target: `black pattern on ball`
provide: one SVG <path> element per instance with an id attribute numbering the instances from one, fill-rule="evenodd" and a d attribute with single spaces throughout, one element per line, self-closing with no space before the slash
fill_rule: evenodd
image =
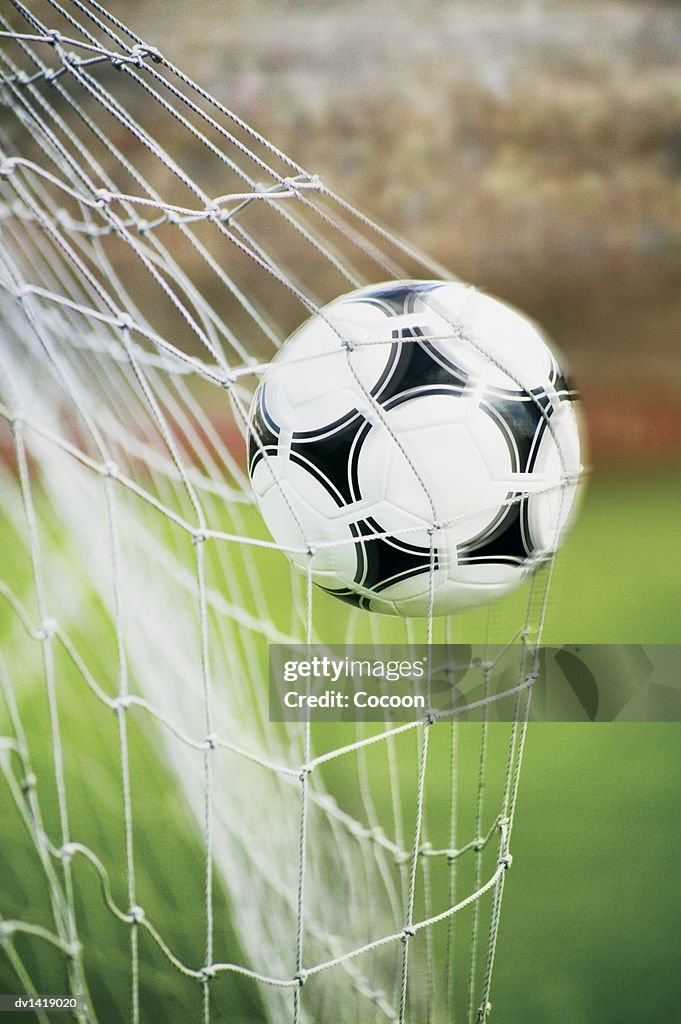
<path id="1" fill-rule="evenodd" d="M 249 473 L 252 477 L 257 464 L 267 453 L 276 454 L 279 437 L 279 428 L 273 421 L 269 415 L 266 404 L 266 393 L 267 387 L 264 383 L 258 392 L 256 406 L 251 419 L 248 440 L 248 461 Z"/>
<path id="2" fill-rule="evenodd" d="M 306 432 L 303 440 L 292 440 L 290 456 L 291 460 L 305 466 L 325 488 L 340 507 L 360 500 L 358 473 L 359 453 L 363 442 L 372 426 L 356 410 L 353 415 L 337 429 L 325 430 L 321 433 Z M 293 438 L 300 438 L 295 432 Z"/>
<path id="3" fill-rule="evenodd" d="M 431 553 L 430 547 L 411 544 L 400 537 L 385 535 L 385 531 L 372 516 L 351 525 L 352 534 L 358 541 L 356 547 L 358 562 L 355 582 L 364 588 L 379 592 L 396 583 L 429 572 L 432 564 L 433 568 L 438 568 L 438 559 L 437 552 Z"/>
<path id="4" fill-rule="evenodd" d="M 416 301 L 420 295 L 427 294 L 436 290 L 441 286 L 441 282 L 433 282 L 424 281 L 415 283 L 404 282 L 393 285 L 374 286 L 370 294 L 351 296 L 346 300 L 348 304 L 355 302 L 371 305 L 380 309 L 388 315 L 395 316 L 404 315 L 414 311 Z"/>
<path id="5" fill-rule="evenodd" d="M 508 494 L 507 499 L 510 503 L 501 509 L 491 523 L 477 535 L 458 548 L 459 563 L 463 565 L 501 563 L 520 566 L 533 552 L 533 547 L 529 532 L 527 497 L 517 494 Z"/>
<path id="6" fill-rule="evenodd" d="M 534 394 L 518 391 L 505 391 L 498 388 L 488 390 L 481 400 L 480 407 L 498 426 L 507 445 L 511 462 L 511 473 L 527 473 L 532 471 L 537 452 L 550 416 L 553 411 L 549 397 L 543 389 L 538 389 Z"/>

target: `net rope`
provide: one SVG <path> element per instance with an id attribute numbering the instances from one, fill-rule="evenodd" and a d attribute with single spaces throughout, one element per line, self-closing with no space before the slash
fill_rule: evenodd
<path id="1" fill-rule="evenodd" d="M 0 127 L 0 312 L 5 336 L 0 354 L 0 412 L 11 467 L 2 469 L 2 518 L 27 574 L 3 572 L 0 587 L 7 641 L 0 663 L 3 710 L 0 763 L 9 794 L 38 859 L 48 892 L 49 924 L 0 912 L 0 943 L 24 992 L 40 991 L 25 940 L 60 951 L 69 992 L 86 996 L 78 1021 L 108 1019 L 88 985 L 88 924 L 78 889 L 82 863 L 98 884 L 101 907 L 128 931 L 129 1020 L 144 1021 L 150 939 L 167 967 L 193 984 L 197 1021 L 223 1019 L 222 976 L 238 976 L 256 992 L 257 1019 L 391 1021 L 486 1020 L 531 692 L 553 565 L 532 585 L 521 622 L 505 627 L 506 646 L 519 648 L 515 679 L 493 696 L 487 686 L 494 659 L 481 666 L 485 695 L 447 715 L 430 711 L 419 721 L 329 733 L 306 724 L 269 725 L 264 690 L 267 643 L 454 642 L 456 621 L 437 622 L 431 613 L 425 622 L 391 622 L 345 607 L 333 620 L 313 592 L 310 547 L 306 574 L 291 571 L 255 513 L 243 462 L 243 443 L 252 391 L 290 330 L 334 297 L 371 280 L 452 275 L 371 221 L 231 112 L 94 0 L 13 0 L 0 19 L 1 122 Z M 145 906 L 140 835 L 154 828 L 135 810 L 144 780 L 130 750 L 140 728 L 168 762 L 201 836 L 203 924 L 190 958 L 179 954 Z M 68 705 L 75 693 L 86 718 L 106 715 L 116 734 L 119 797 L 119 854 L 80 839 L 82 823 L 71 796 L 74 737 Z M 47 738 L 25 727 L 27 700 L 39 685 L 47 704 Z M 484 706 L 475 754 L 464 759 L 459 715 Z M 487 713 L 496 700 L 514 701 L 514 719 L 508 728 L 489 724 Z M 49 744 L 49 777 L 45 785 L 32 761 L 40 742 Z M 441 772 L 448 773 L 447 814 L 430 794 Z M 234 944 L 224 939 L 219 891 L 226 893 Z M 83 625 L 88 605 L 98 626 L 96 658 Z M 491 780 L 491 747 L 499 748 L 500 780 Z M 492 610 L 483 629 L 487 646 L 495 639 Z M 287 599 L 278 602 L 271 579 L 285 581 Z M 468 821 L 460 793 L 463 787 L 474 796 Z"/>

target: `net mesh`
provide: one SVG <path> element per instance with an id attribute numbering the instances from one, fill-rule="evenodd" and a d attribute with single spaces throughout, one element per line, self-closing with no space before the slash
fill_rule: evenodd
<path id="1" fill-rule="evenodd" d="M 470 637 L 522 641 L 510 690 L 516 713 L 509 726 L 423 720 L 398 726 L 269 724 L 265 691 L 268 643 L 451 642 L 459 638 L 458 620 L 387 620 L 314 595 L 310 576 L 294 572 L 255 512 L 244 466 L 247 410 L 262 372 L 287 335 L 322 304 L 360 284 L 394 278 L 452 276 L 372 222 L 254 131 L 93 0 L 11 2 L 1 18 L 0 243 L 0 440 L 2 446 L 1 715 L 7 835 L 0 932 L 9 982 L 30 993 L 57 986 L 86 998 L 78 1020 L 257 1020 L 470 1021 L 486 1019 L 532 677 L 532 649 L 541 636 L 551 565 L 509 613 L 492 607 L 466 621 Z"/>

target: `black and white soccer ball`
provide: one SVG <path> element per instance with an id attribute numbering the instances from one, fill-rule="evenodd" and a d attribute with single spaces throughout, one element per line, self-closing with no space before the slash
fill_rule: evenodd
<path id="1" fill-rule="evenodd" d="M 537 327 L 511 307 L 461 283 L 414 280 L 372 285 L 334 300 L 295 331 L 267 369 L 255 393 L 249 419 L 249 472 L 258 505 L 273 538 L 316 584 L 341 599 L 373 611 L 410 616 L 442 614 L 487 601 L 514 588 L 556 550 L 572 517 L 581 466 L 575 395 Z"/>

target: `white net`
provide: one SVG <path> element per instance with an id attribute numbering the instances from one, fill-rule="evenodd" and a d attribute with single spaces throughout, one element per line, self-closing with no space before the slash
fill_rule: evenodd
<path id="1" fill-rule="evenodd" d="M 532 676 L 529 653 L 540 637 L 551 567 L 517 602 L 458 621 L 387 620 L 316 595 L 269 538 L 253 503 L 245 470 L 244 441 L 250 398 L 272 355 L 291 331 L 325 302 L 366 282 L 447 274 L 364 217 L 217 102 L 93 0 L 11 2 L 1 17 L 0 232 L 2 516 L 0 764 L 3 770 L 2 980 L 8 991 L 68 991 L 86 998 L 77 1020 L 470 1021 L 486 1019 Z M 267 643 L 451 642 L 462 637 L 483 641 L 522 639 L 513 691 L 515 718 L 508 726 L 422 721 L 397 726 L 272 724 L 267 720 Z"/>

